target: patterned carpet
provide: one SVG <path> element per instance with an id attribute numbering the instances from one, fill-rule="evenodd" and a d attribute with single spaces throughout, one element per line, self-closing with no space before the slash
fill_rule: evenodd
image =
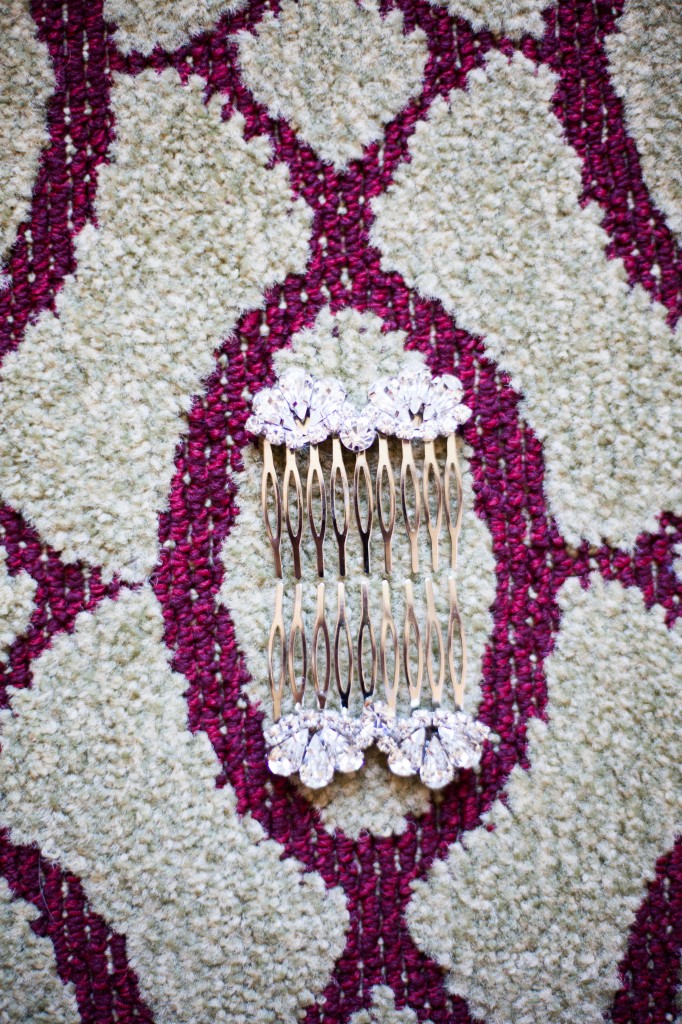
<path id="1" fill-rule="evenodd" d="M 661 1024 L 678 1019 L 682 920 L 682 624 L 682 63 L 682 8 L 676 0 L 48 0 L 5 0 L 0 6 L 0 960 L 0 1024 L 205 1024 L 597 1024 Z M 492 730 L 480 764 L 438 792 L 390 773 L 380 754 L 318 791 L 269 772 L 263 732 L 271 718 L 266 652 L 275 583 L 260 510 L 260 452 L 246 426 L 254 396 L 291 367 L 337 376 L 350 395 L 395 370 L 406 355 L 436 375 L 456 374 L 473 414 L 462 428 L 464 503 L 458 597 L 470 647 L 466 708 Z M 349 594 L 363 574 L 349 569 Z"/>

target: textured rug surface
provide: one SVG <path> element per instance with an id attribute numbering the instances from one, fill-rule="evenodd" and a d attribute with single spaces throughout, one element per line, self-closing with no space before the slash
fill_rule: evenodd
<path id="1" fill-rule="evenodd" d="M 280 0 L 2 0 L 0 21 L 0 1022 L 196 1024 L 474 1024 L 661 1024 L 677 1019 L 682 940 L 682 700 L 682 257 L 682 9 L 676 0 Z M 406 350 L 437 374 L 457 374 L 473 414 L 463 428 L 464 511 L 459 598 L 471 650 L 467 705 L 492 731 L 480 764 L 437 793 L 389 773 L 379 756 L 317 792 L 268 772 L 263 735 L 270 713 L 265 653 L 274 581 L 260 512 L 260 455 L 245 427 L 255 395 L 291 366 L 337 376 L 351 392 L 396 369 Z"/>

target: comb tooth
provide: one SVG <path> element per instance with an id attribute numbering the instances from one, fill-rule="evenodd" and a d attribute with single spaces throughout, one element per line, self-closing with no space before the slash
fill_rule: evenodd
<path id="1" fill-rule="evenodd" d="M 281 716 L 281 706 L 285 683 L 286 647 L 286 635 L 283 614 L 283 583 L 279 581 L 276 585 L 274 614 L 269 636 L 267 653 L 268 659 L 268 670 L 273 706 L 273 721 L 278 721 Z M 279 670 L 278 677 L 275 676 L 275 641 L 279 634 Z"/>
<path id="2" fill-rule="evenodd" d="M 420 706 L 424 658 L 420 632 L 414 608 L 414 595 L 411 581 L 405 580 L 405 587 L 406 604 L 403 641 L 403 660 L 405 675 L 407 680 L 411 706 L 414 709 Z M 413 641 L 413 636 L 417 655 L 417 675 L 415 680 L 412 670 L 412 651 Z"/>
<path id="3" fill-rule="evenodd" d="M 425 587 L 427 606 L 427 620 L 425 646 L 426 650 L 426 663 L 433 705 L 437 706 L 441 704 L 445 674 L 445 651 L 442 633 L 436 612 L 432 581 L 428 576 L 425 581 Z M 438 668 L 437 679 L 434 667 L 434 658 L 433 643 L 435 637 L 438 647 Z"/>
<path id="4" fill-rule="evenodd" d="M 317 601 L 316 618 L 313 631 L 311 657 L 312 655 L 312 673 L 314 686 L 317 697 L 319 710 L 323 710 L 326 704 L 331 672 L 331 653 L 329 633 L 325 615 L 325 583 L 319 582 L 317 590 Z M 320 684 L 320 678 L 318 660 L 318 647 L 320 634 L 323 638 L 325 651 L 325 663 L 323 680 Z"/>
<path id="5" fill-rule="evenodd" d="M 261 486 L 261 505 L 265 528 L 273 553 L 275 574 L 280 580 L 282 577 L 281 548 L 282 518 L 282 504 L 279 481 L 276 472 L 270 441 L 263 439 L 263 466 Z M 274 495 L 275 511 L 275 527 L 273 531 L 270 519 L 268 505 L 268 497 L 270 486 Z"/>
<path id="6" fill-rule="evenodd" d="M 390 590 L 388 581 L 384 580 L 382 584 L 382 600 L 383 606 L 380 645 L 380 659 L 381 671 L 387 705 L 390 713 L 395 714 L 396 709 L 400 675 L 400 664 L 397 631 L 390 607 Z M 393 680 L 390 679 L 387 662 L 387 640 L 389 632 L 391 636 L 393 649 Z"/>
<path id="7" fill-rule="evenodd" d="M 295 588 L 294 607 L 288 645 L 288 668 L 290 687 L 296 705 L 302 705 L 307 675 L 307 647 L 305 629 L 302 614 L 302 583 L 296 583 Z M 301 637 L 302 670 L 300 677 L 297 677 L 295 659 L 295 649 L 297 634 Z"/>
<path id="8" fill-rule="evenodd" d="M 339 570 L 339 576 L 346 577 L 346 557 L 345 553 L 350 517 L 350 495 L 347 475 L 344 463 L 340 439 L 334 437 L 332 443 L 332 460 L 330 493 L 332 517 L 332 522 L 338 546 Z M 339 526 L 338 512 L 336 498 L 337 486 L 340 481 L 343 498 L 343 527 Z"/>
<path id="9" fill-rule="evenodd" d="M 359 451 L 356 456 L 353 489 L 355 518 L 362 544 L 363 560 L 363 572 L 369 576 L 370 568 L 370 541 L 373 518 L 373 493 L 371 476 L 367 460 L 366 451 Z M 367 504 L 367 511 L 365 523 L 363 526 L 360 504 L 360 493 L 361 481 L 365 491 Z"/>
<path id="10" fill-rule="evenodd" d="M 384 545 L 385 572 L 388 576 L 392 571 L 392 537 L 395 525 L 396 507 L 395 481 L 392 467 L 390 462 L 387 438 L 380 435 L 378 442 L 378 458 L 376 482 L 376 501 L 377 515 Z M 389 497 L 388 519 L 386 519 L 383 498 L 384 476 L 387 481 Z"/>
<path id="11" fill-rule="evenodd" d="M 288 533 L 292 548 L 295 580 L 301 580 L 301 541 L 303 525 L 303 504 L 302 485 L 295 452 L 287 446 L 283 485 L 283 509 Z M 296 512 L 296 530 L 294 531 L 291 513 L 290 498 L 292 483 L 294 488 Z"/>
<path id="12" fill-rule="evenodd" d="M 411 441 L 402 440 L 401 488 L 401 501 L 404 520 L 411 551 L 411 571 L 416 574 L 419 568 L 418 537 L 421 514 L 420 491 L 416 466 Z M 412 522 L 410 519 L 407 501 L 408 475 L 414 496 L 414 517 Z"/>
<path id="13" fill-rule="evenodd" d="M 367 581 L 362 581 L 361 588 L 361 617 L 357 643 L 358 675 L 361 691 L 366 704 L 375 692 L 377 673 L 377 657 L 374 631 L 369 613 L 369 589 Z M 371 674 L 368 686 L 364 670 L 363 648 L 366 631 L 369 636 L 371 659 Z"/>
<path id="14" fill-rule="evenodd" d="M 439 566 L 439 540 L 442 526 L 443 504 L 443 489 L 440 472 L 436 458 L 434 441 L 425 441 L 424 450 L 424 461 L 422 481 L 423 489 L 423 501 L 428 532 L 430 537 L 432 558 L 432 568 L 435 573 Z M 430 493 L 432 486 L 435 492 L 436 506 L 435 520 L 432 522 L 431 513 Z"/>
<path id="15" fill-rule="evenodd" d="M 463 707 L 464 695 L 466 682 L 467 662 L 467 651 L 464 625 L 459 610 L 455 577 L 452 574 L 449 578 L 449 592 L 450 608 L 447 639 L 448 661 L 449 670 L 456 706 L 460 711 Z M 455 630 L 458 636 L 460 651 L 460 674 L 456 670 L 454 656 Z"/>
<path id="16" fill-rule="evenodd" d="M 327 511 L 327 503 L 325 483 L 320 462 L 318 445 L 310 445 L 309 464 L 306 487 L 307 510 L 310 528 L 316 549 L 317 571 L 319 577 L 324 577 L 324 540 L 326 531 Z M 321 514 L 319 532 L 315 523 L 314 508 L 314 489 L 316 485 L 320 494 Z"/>
<path id="17" fill-rule="evenodd" d="M 346 613 L 345 600 L 345 586 L 343 582 L 339 582 L 337 591 L 338 597 L 338 612 L 334 635 L 334 664 L 335 678 L 342 708 L 348 708 L 353 679 L 354 670 L 352 637 Z M 340 654 L 340 645 L 343 633 L 347 647 L 348 667 L 346 682 L 344 686 L 341 675 Z"/>
<path id="18" fill-rule="evenodd" d="M 458 542 L 461 529 L 463 508 L 462 499 L 463 494 L 461 469 L 459 464 L 456 435 L 452 432 L 447 439 L 446 461 L 444 471 L 444 500 L 447 528 L 449 533 L 451 545 L 451 567 L 453 572 L 457 571 L 458 549 Z M 455 490 L 457 505 L 456 512 L 453 518 L 451 503 L 451 489 L 453 475 L 455 480 Z"/>

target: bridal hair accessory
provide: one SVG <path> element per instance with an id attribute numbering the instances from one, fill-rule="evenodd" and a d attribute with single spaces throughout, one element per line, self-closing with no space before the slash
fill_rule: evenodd
<path id="1" fill-rule="evenodd" d="M 274 386 L 257 393 L 246 429 L 262 438 L 263 468 L 261 490 L 262 515 L 276 576 L 275 607 L 267 648 L 273 723 L 266 731 L 269 769 L 278 776 L 299 775 L 301 782 L 313 789 L 326 786 L 336 773 L 352 772 L 362 767 L 365 750 L 374 743 L 387 757 L 389 769 L 398 776 L 416 775 L 432 790 L 448 785 L 458 769 L 478 765 L 489 729 L 463 712 L 467 657 L 464 629 L 457 598 L 456 573 L 462 514 L 462 482 L 455 431 L 470 417 L 470 409 L 461 403 L 462 383 L 451 374 L 436 378 L 423 366 L 404 366 L 396 375 L 376 382 L 367 393 L 367 403 L 358 410 L 337 379 L 317 378 L 301 370 L 287 370 Z M 423 579 L 426 614 L 421 630 L 413 591 L 419 571 L 419 537 L 423 526 L 428 536 L 431 572 L 438 572 L 444 520 L 449 541 L 448 616 L 444 629 L 438 617 L 432 576 Z M 400 635 L 391 610 L 391 590 L 396 572 L 393 547 L 398 523 L 395 473 L 390 452 L 400 446 L 400 506 L 409 555 L 402 584 L 405 612 Z M 361 554 L 360 614 L 354 641 L 346 603 L 347 543 L 351 530 L 359 536 Z M 316 613 L 310 637 L 303 618 L 303 533 L 306 521 L 313 543 L 316 574 Z M 383 545 L 381 564 L 381 621 L 377 639 L 370 612 L 371 537 L 376 517 Z M 293 572 L 293 609 L 288 630 L 285 626 L 283 560 L 290 553 Z M 336 584 L 336 619 L 327 625 L 326 593 L 331 575 Z M 305 498 L 298 457 L 302 449 L 308 450 Z M 451 682 L 454 711 L 443 706 L 446 674 Z M 421 707 L 425 671 L 430 693 L 430 708 Z M 323 461 L 331 468 L 326 481 L 319 446 L 331 444 Z M 314 692 L 312 706 L 303 706 L 310 678 Z M 398 712 L 400 696 L 410 709 L 405 717 Z M 338 707 L 329 707 L 331 678 Z M 294 710 L 283 711 L 288 689 Z M 384 700 L 374 700 L 380 679 Z M 336 550 L 336 559 L 329 559 L 329 547 Z"/>

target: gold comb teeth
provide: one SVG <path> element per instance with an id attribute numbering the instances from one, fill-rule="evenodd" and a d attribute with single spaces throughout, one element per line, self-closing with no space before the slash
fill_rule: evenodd
<path id="1" fill-rule="evenodd" d="M 336 436 L 332 442 L 331 493 L 332 522 L 338 548 L 338 573 L 341 578 L 346 577 L 346 543 L 350 522 L 350 495 L 347 475 L 343 458 L 340 440 Z M 340 489 L 343 515 L 342 521 L 338 512 L 337 497 Z"/>
<path id="2" fill-rule="evenodd" d="M 392 540 L 396 515 L 396 503 L 395 482 L 392 468 L 389 457 L 388 442 L 386 436 L 378 435 L 378 458 L 376 474 L 376 502 L 377 516 L 384 545 L 384 562 L 386 575 L 390 575 L 392 571 Z M 385 486 L 388 491 L 388 510 L 384 505 Z"/>
<path id="3" fill-rule="evenodd" d="M 464 625 L 458 602 L 456 575 L 464 498 L 455 432 L 471 413 L 460 401 L 463 389 L 455 376 L 433 378 L 427 367 L 411 365 L 371 386 L 364 408 L 353 407 L 337 379 L 317 379 L 301 370 L 287 370 L 274 386 L 257 394 L 247 428 L 262 438 L 263 463 L 261 501 L 265 533 L 272 553 L 276 581 L 274 611 L 266 649 L 274 722 L 265 730 L 268 763 L 274 775 L 297 775 L 308 788 L 326 787 L 336 772 L 356 772 L 363 762 L 365 749 L 374 742 L 387 756 L 389 770 L 400 776 L 416 775 L 432 790 L 448 784 L 458 769 L 477 765 L 489 730 L 462 712 L 467 664 Z M 396 473 L 390 456 L 400 443 L 400 501 L 408 555 L 398 582 L 405 595 L 400 630 L 390 610 L 397 508 Z M 383 563 L 373 571 L 381 578 L 381 616 L 378 643 L 372 618 L 372 531 L 376 517 L 383 542 Z M 425 578 L 419 608 L 415 600 L 420 551 L 425 537 L 433 575 Z M 450 575 L 439 575 L 441 534 L 444 520 L 450 543 Z M 325 604 L 326 580 L 336 580 L 336 614 L 328 627 Z M 315 612 L 310 636 L 307 631 L 305 592 L 316 586 Z M 297 452 L 308 448 L 305 494 Z M 289 623 L 285 621 L 286 586 L 294 586 Z M 436 439 L 447 438 L 441 467 Z M 450 711 L 445 707 L 447 675 L 451 682 Z M 360 563 L 349 566 L 348 558 L 359 546 Z M 338 557 L 325 557 L 325 544 L 332 544 Z M 377 699 L 377 682 L 383 687 L 383 700 Z M 355 458 L 352 473 L 345 461 Z M 427 688 L 429 707 L 422 706 Z"/>
<path id="4" fill-rule="evenodd" d="M 309 524 L 316 551 L 317 572 L 319 577 L 324 577 L 324 540 L 326 532 L 327 508 L 326 489 L 320 461 L 318 445 L 310 445 L 309 464 L 306 486 L 306 500 Z M 316 520 L 314 506 L 314 493 L 316 487 L 320 504 L 320 520 L 318 528 Z"/>
<path id="5" fill-rule="evenodd" d="M 401 486 L 401 502 L 404 522 L 410 545 L 411 571 L 416 574 L 419 570 L 419 554 L 418 545 L 421 516 L 421 501 L 418 475 L 411 442 L 403 439 L 402 444 L 402 456 L 400 482 Z M 410 515 L 409 506 L 409 493 L 411 489 L 413 500 L 413 511 Z"/>
<path id="6" fill-rule="evenodd" d="M 345 584 L 339 581 L 337 591 L 337 616 L 333 643 L 335 681 L 342 709 L 347 710 L 349 705 L 354 673 L 354 661 L 352 637 L 346 612 L 345 591 Z M 347 661 L 345 679 L 341 660 L 342 656 L 342 646 L 344 642 Z"/>
<path id="7" fill-rule="evenodd" d="M 377 655 L 374 631 L 369 613 L 369 590 L 367 582 L 363 581 L 361 585 L 361 616 L 357 644 L 358 679 L 363 699 L 366 704 L 374 694 L 377 676 Z M 371 666 L 369 680 L 365 672 L 364 645 L 366 635 L 368 637 Z"/>
<path id="8" fill-rule="evenodd" d="M 380 640 L 380 666 L 387 708 L 390 717 L 394 717 L 396 712 L 400 675 L 400 665 L 398 635 L 391 610 L 390 597 L 390 588 L 387 580 L 383 580 L 382 585 L 382 620 Z M 389 634 L 391 639 L 393 670 L 391 674 L 387 658 L 388 652 L 388 642 Z"/>
<path id="9" fill-rule="evenodd" d="M 372 481 L 367 459 L 366 451 L 362 450 L 356 454 L 353 492 L 354 490 L 354 507 L 357 529 L 362 545 L 363 571 L 367 576 L 370 572 L 370 543 L 373 518 L 373 502 Z M 364 522 L 362 511 L 362 494 L 364 490 L 366 510 Z"/>
<path id="10" fill-rule="evenodd" d="M 436 458 L 434 440 L 427 440 L 424 444 L 423 481 L 423 500 L 426 522 L 430 540 L 432 560 L 432 568 L 435 573 L 439 567 L 439 542 L 442 525 L 443 509 L 443 489 L 440 472 Z M 433 492 L 435 502 L 435 516 L 431 517 L 431 498 Z"/>
<path id="11" fill-rule="evenodd" d="M 313 632 L 311 649 L 313 682 L 317 698 L 319 711 L 324 710 L 326 704 L 331 674 L 331 647 L 325 612 L 325 583 L 318 583 L 316 617 Z M 319 646 L 321 636 L 324 644 L 324 674 L 320 677 L 319 664 Z"/>
<path id="12" fill-rule="evenodd" d="M 271 445 L 268 439 L 263 440 L 263 467 L 261 489 L 261 498 L 262 512 L 266 531 L 272 550 L 274 562 L 275 575 L 280 579 L 282 578 L 281 547 L 282 521 L 282 503 L 279 482 L 275 468 Z M 273 495 L 275 521 L 274 529 L 271 524 L 269 509 L 269 494 Z"/>
<path id="13" fill-rule="evenodd" d="M 287 447 L 283 486 L 283 512 L 292 551 L 295 580 L 301 580 L 301 543 L 303 527 L 303 506 L 302 485 L 297 463 L 295 452 Z M 291 500 L 292 489 L 294 498 L 293 504 Z M 295 511 L 292 517 L 292 504 Z"/>

